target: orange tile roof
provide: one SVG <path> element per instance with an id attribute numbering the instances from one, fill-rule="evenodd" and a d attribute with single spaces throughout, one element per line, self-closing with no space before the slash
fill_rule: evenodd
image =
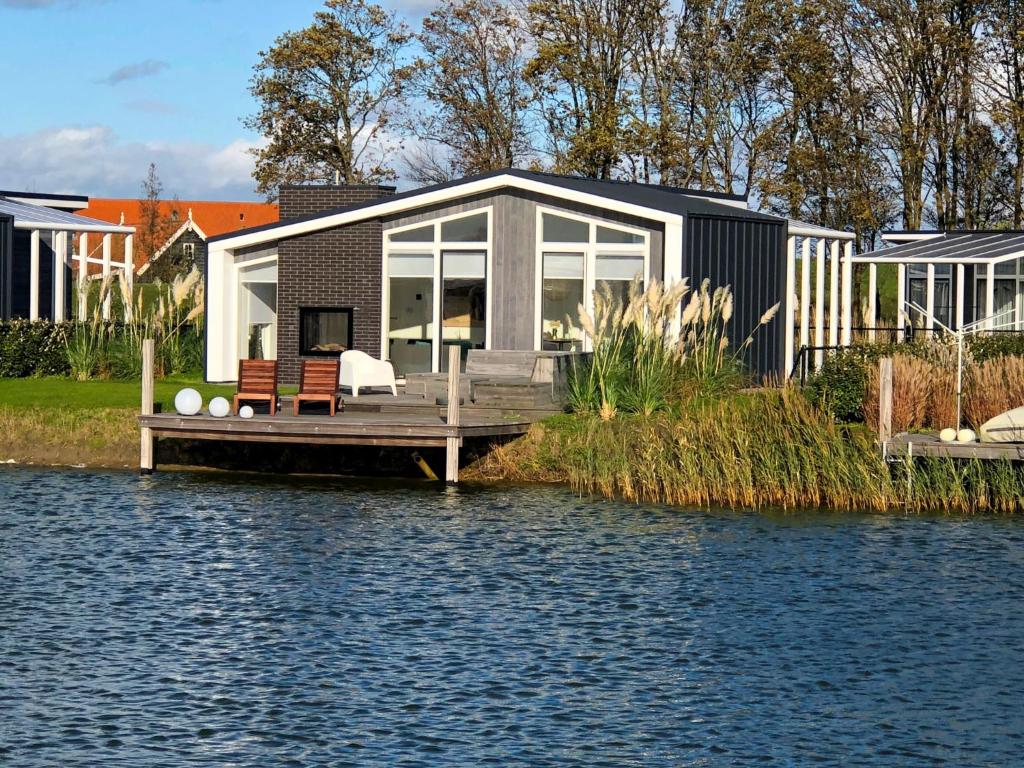
<path id="1" fill-rule="evenodd" d="M 186 219 L 191 208 L 193 221 L 210 237 L 249 227 L 276 222 L 279 218 L 278 205 L 269 203 L 173 200 L 164 200 L 160 202 L 161 215 L 169 216 L 176 211 L 182 224 Z M 112 223 L 118 223 L 123 212 L 127 225 L 137 225 L 141 218 L 141 201 L 137 199 L 91 198 L 87 207 L 75 212 Z"/>
<path id="2" fill-rule="evenodd" d="M 270 203 L 178 200 L 161 200 L 159 208 L 168 223 L 168 231 L 173 234 L 188 218 L 190 210 L 194 222 L 207 238 L 246 228 L 276 222 L 279 218 L 279 205 Z M 123 214 L 125 225 L 138 226 L 142 218 L 141 207 L 143 200 L 127 198 L 90 198 L 88 206 L 77 211 L 81 215 L 113 223 L 119 223 Z M 136 233 L 134 259 L 136 270 L 148 261 L 150 254 L 140 253 L 138 233 Z M 120 261 L 123 257 L 123 237 L 115 238 L 113 260 Z M 89 249 L 92 256 L 99 256 L 95 251 L 100 245 L 102 236 L 92 234 L 89 238 Z"/>

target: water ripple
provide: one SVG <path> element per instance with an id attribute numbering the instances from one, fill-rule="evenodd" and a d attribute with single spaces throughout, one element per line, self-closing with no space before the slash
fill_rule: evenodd
<path id="1" fill-rule="evenodd" d="M 6 766 L 355 765 L 422 766 L 696 766 L 780 764 L 1011 765 L 1024 753 L 1024 583 L 1024 525 L 1014 520 L 712 514 L 587 501 L 549 488 L 445 489 L 428 486 L 172 474 L 140 479 L 131 475 L 6 469 L 0 472 L 0 763 Z"/>

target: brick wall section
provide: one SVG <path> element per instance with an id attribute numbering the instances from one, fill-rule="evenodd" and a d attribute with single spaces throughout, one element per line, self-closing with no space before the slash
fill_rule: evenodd
<path id="1" fill-rule="evenodd" d="M 396 187 L 380 185 L 282 185 L 279 189 L 279 208 L 281 220 L 320 213 L 329 210 L 349 206 L 393 195 Z"/>
<path id="2" fill-rule="evenodd" d="M 278 248 L 278 331 L 277 348 L 281 383 L 298 384 L 301 359 L 299 355 L 299 307 L 353 308 L 353 346 L 375 357 L 380 357 L 382 231 L 379 218 L 281 241 Z M 282 217 L 303 215 L 393 194 L 392 187 L 282 187 L 280 198 Z"/>

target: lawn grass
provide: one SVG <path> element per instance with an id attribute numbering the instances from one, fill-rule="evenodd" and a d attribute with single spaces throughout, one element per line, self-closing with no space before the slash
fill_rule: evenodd
<path id="1" fill-rule="evenodd" d="M 103 409 L 139 409 L 141 397 L 141 383 L 137 380 L 101 380 L 77 381 L 62 377 L 0 379 L 0 405 L 12 408 Z M 155 382 L 155 404 L 164 412 L 172 411 L 175 394 L 184 387 L 192 387 L 201 393 L 205 405 L 214 397 L 221 396 L 230 400 L 235 391 L 234 385 L 207 384 L 198 377 L 186 377 L 161 378 Z M 282 393 L 289 394 L 295 392 L 295 387 L 281 387 Z"/>
<path id="2" fill-rule="evenodd" d="M 48 465 L 77 465 L 120 468 L 136 466 L 138 461 L 141 384 L 139 380 L 101 380 L 79 381 L 61 377 L 0 378 L 0 461 Z M 158 411 L 174 412 L 174 395 L 183 388 L 192 387 L 201 393 L 205 407 L 213 397 L 222 396 L 230 400 L 235 391 L 234 385 L 207 384 L 198 377 L 179 376 L 156 380 L 154 404 Z M 281 387 L 282 394 L 294 394 L 296 387 Z"/>

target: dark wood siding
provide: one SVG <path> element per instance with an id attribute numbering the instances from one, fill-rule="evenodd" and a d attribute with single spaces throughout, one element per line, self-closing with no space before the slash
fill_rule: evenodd
<path id="1" fill-rule="evenodd" d="M 763 313 L 778 302 L 784 294 L 786 228 L 784 223 L 759 220 L 698 215 L 690 214 L 684 224 L 683 274 L 696 289 L 705 278 L 710 280 L 711 287 L 731 286 L 734 297 L 734 310 L 729 330 L 730 341 L 735 349 L 758 323 Z M 751 346 L 744 355 L 744 361 L 751 371 L 760 375 L 781 373 L 783 349 L 782 319 L 778 314 L 769 326 L 758 331 Z"/>

